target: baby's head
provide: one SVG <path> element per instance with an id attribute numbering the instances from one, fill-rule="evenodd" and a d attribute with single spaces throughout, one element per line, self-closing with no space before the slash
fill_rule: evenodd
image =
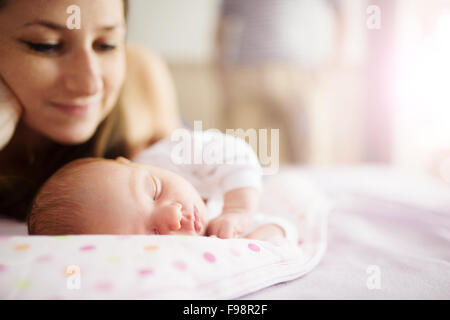
<path id="1" fill-rule="evenodd" d="M 188 181 L 172 172 L 156 167 L 131 162 L 123 158 L 112 160 L 93 158 L 88 158 L 73 161 L 56 172 L 41 188 L 35 198 L 28 219 L 29 234 L 51 235 L 74 234 L 169 234 L 204 235 L 208 220 L 206 206 L 197 191 Z"/>

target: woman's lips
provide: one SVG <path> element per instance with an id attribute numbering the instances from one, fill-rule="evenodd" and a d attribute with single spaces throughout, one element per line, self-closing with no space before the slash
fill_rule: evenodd
<path id="1" fill-rule="evenodd" d="M 66 114 L 70 116 L 86 116 L 93 107 L 95 105 L 88 105 L 90 104 L 82 105 L 61 104 L 59 103 L 50 103 L 59 110 Z"/>

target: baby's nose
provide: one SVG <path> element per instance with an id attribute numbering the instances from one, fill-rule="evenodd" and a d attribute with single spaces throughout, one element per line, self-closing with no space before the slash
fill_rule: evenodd
<path id="1" fill-rule="evenodd" d="M 181 220 L 183 216 L 182 211 L 182 205 L 178 203 L 167 205 L 161 208 L 154 213 L 154 221 L 160 234 L 168 234 L 172 231 L 178 231 L 181 227 Z"/>
<path id="2" fill-rule="evenodd" d="M 181 221 L 181 230 L 179 231 L 186 231 L 190 232 L 191 231 L 195 231 L 196 229 L 195 225 L 197 220 L 194 213 L 194 209 L 190 210 L 187 210 L 183 211 L 183 213 Z"/>
<path id="3" fill-rule="evenodd" d="M 194 214 L 193 209 L 189 209 L 183 208 L 182 213 L 183 218 L 184 218 L 188 220 L 193 220 L 194 218 Z"/>

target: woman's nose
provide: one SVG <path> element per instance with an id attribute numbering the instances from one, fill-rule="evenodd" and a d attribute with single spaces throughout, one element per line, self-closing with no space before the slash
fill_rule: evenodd
<path id="1" fill-rule="evenodd" d="M 67 69 L 64 78 L 64 83 L 67 90 L 77 96 L 92 96 L 97 94 L 103 90 L 103 82 L 98 61 L 95 53 L 85 49 L 84 49 L 70 56 L 70 61 L 67 62 Z"/>

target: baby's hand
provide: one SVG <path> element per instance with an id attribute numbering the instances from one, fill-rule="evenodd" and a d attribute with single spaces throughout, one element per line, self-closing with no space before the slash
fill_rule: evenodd
<path id="1" fill-rule="evenodd" d="M 208 227 L 206 233 L 209 236 L 216 236 L 223 239 L 228 238 L 235 238 L 247 230 L 250 225 L 252 217 L 251 214 L 239 212 L 240 213 L 224 213 L 217 217 L 213 219 L 209 222 Z"/>
<path id="2" fill-rule="evenodd" d="M 253 214 L 258 203 L 259 196 L 259 192 L 256 188 L 249 187 L 242 188 L 231 190 L 226 193 L 224 199 L 224 206 L 222 210 L 222 214 L 209 222 L 207 230 L 207 235 L 213 235 L 222 238 L 233 238 L 239 236 L 249 228 L 253 218 Z"/>

